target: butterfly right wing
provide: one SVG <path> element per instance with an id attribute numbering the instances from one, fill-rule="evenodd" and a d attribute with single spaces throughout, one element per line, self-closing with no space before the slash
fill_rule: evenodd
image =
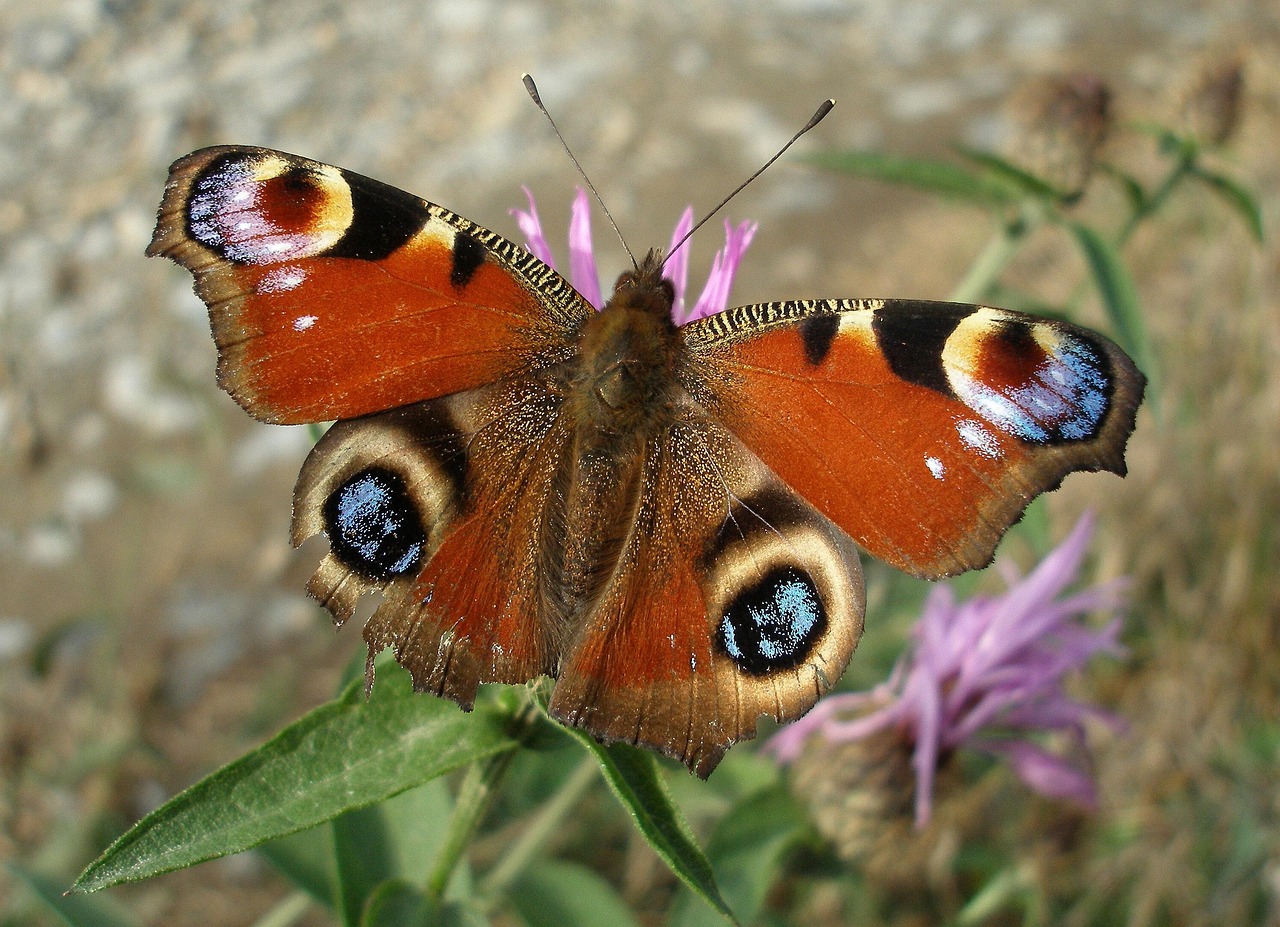
<path id="1" fill-rule="evenodd" d="M 307 588 L 331 613 L 339 626 L 352 615 L 362 594 L 379 590 L 385 599 L 363 629 L 371 657 L 388 646 L 411 675 L 416 689 L 445 696 L 469 709 L 481 682 L 522 683 L 555 670 L 562 632 L 546 609 L 557 574 L 557 535 L 563 531 L 563 484 L 571 434 L 557 395 L 542 376 L 530 376 L 337 424 L 320 440 L 304 464 L 294 496 L 293 544 L 323 531 L 331 546 Z"/>

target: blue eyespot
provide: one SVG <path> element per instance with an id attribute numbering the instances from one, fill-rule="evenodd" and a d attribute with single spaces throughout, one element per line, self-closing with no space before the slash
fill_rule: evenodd
<path id="1" fill-rule="evenodd" d="M 333 554 L 343 563 L 366 578 L 387 579 L 415 571 L 419 565 L 427 542 L 417 509 L 401 476 L 385 468 L 371 467 L 350 477 L 326 499 L 323 515 Z"/>
<path id="2" fill-rule="evenodd" d="M 787 566 L 773 569 L 757 583 L 740 593 L 726 610 L 717 630 L 717 646 L 745 672 L 752 675 L 763 675 L 777 670 L 794 668 L 804 661 L 827 627 L 827 614 L 812 578 L 795 567 Z"/>

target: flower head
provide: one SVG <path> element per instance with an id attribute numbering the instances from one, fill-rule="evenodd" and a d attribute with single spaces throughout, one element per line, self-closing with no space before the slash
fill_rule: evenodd
<path id="1" fill-rule="evenodd" d="M 1119 584 L 1113 583 L 1063 596 L 1064 591 L 1076 578 L 1093 530 L 1093 518 L 1086 514 L 1067 538 L 1026 577 L 1007 576 L 1011 585 L 1005 593 L 957 603 L 949 587 L 937 586 L 930 597 L 915 631 L 915 648 L 900 661 L 887 681 L 870 692 L 829 697 L 804 718 L 781 730 L 768 746 L 783 761 L 795 760 L 811 737 L 819 736 L 837 744 L 894 731 L 910 744 L 916 781 L 915 812 L 917 827 L 926 824 L 931 813 L 933 783 L 940 759 L 958 747 L 973 748 L 1004 757 L 1028 786 L 1043 794 L 1092 806 L 1096 799 L 1094 782 L 1083 765 L 1040 746 L 1031 736 L 1038 732 L 1063 732 L 1084 752 L 1084 722 L 1091 717 L 1119 728 L 1121 722 L 1113 715 L 1067 697 L 1062 678 L 1100 653 L 1118 653 L 1119 618 L 1098 631 L 1081 624 L 1076 618 L 1093 610 L 1117 608 L 1121 603 Z"/>
<path id="2" fill-rule="evenodd" d="M 1058 189 L 1064 198 L 1071 202 L 1083 193 L 1097 165 L 1099 156 L 1114 122 L 1111 90 L 1101 79 L 1088 72 L 1028 82 L 1013 99 L 1014 118 L 1020 129 L 1013 141 L 1013 158 Z"/>
<path id="3" fill-rule="evenodd" d="M 674 284 L 676 296 L 672 317 L 676 324 L 682 324 L 723 311 L 727 307 L 730 290 L 740 262 L 758 227 L 754 222 L 743 222 L 735 226 L 725 221 L 726 245 L 715 256 L 707 282 L 692 308 L 687 308 L 685 299 L 688 274 L 688 247 L 682 247 L 672 255 L 666 266 L 664 276 Z M 590 199 L 580 187 L 573 202 L 569 234 L 569 278 L 571 285 L 598 309 L 603 308 L 604 300 L 594 254 L 590 223 Z M 526 239 L 526 247 L 537 258 L 552 267 L 556 267 L 550 246 L 543 232 L 532 193 L 525 187 L 529 205 L 528 211 L 516 209 L 511 211 Z M 673 231 L 668 253 L 680 242 L 693 226 L 692 208 L 686 208 Z"/>
<path id="4" fill-rule="evenodd" d="M 1224 60 L 1211 62 L 1198 71 L 1184 92 L 1183 109 L 1183 121 L 1190 134 L 1202 143 L 1212 146 L 1220 146 L 1226 143 L 1236 131 L 1242 114 L 1242 103 L 1245 77 L 1243 63 L 1237 56 Z"/>

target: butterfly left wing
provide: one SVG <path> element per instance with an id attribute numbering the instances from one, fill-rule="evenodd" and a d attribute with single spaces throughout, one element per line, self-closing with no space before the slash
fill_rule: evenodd
<path id="1" fill-rule="evenodd" d="M 354 172 L 270 149 L 226 146 L 200 150 L 174 163 L 148 255 L 166 255 L 193 272 L 197 294 L 207 303 L 219 356 L 218 381 L 247 411 L 265 422 L 294 423 L 346 419 L 468 389 L 526 370 L 551 366 L 568 358 L 575 327 L 594 310 L 555 271 L 517 245 L 445 209 Z"/>
<path id="2" fill-rule="evenodd" d="M 846 534 L 783 484 L 725 428 L 686 400 L 675 425 L 651 442 L 645 454 L 637 507 L 620 547 L 618 561 L 566 646 L 550 706 L 552 715 L 601 739 L 646 745 L 675 758 L 705 779 L 733 742 L 754 737 L 761 714 L 784 722 L 802 715 L 842 675 L 862 631 L 864 598 L 858 554 Z M 597 485 L 587 475 L 586 493 L 616 492 L 612 485 Z"/>
<path id="3" fill-rule="evenodd" d="M 1056 487 L 1071 470 L 1125 471 L 1124 446 L 1134 424 L 1145 381 L 1130 359 L 1107 338 L 1080 327 L 1004 310 L 972 305 L 906 300 L 814 300 L 741 307 L 691 323 L 681 330 L 688 353 L 681 383 L 784 480 L 877 557 L 918 576 L 935 578 L 987 565 L 1002 534 L 1036 495 Z"/>

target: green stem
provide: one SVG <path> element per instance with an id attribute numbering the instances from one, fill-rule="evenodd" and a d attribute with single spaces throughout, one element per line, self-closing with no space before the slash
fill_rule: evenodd
<path id="1" fill-rule="evenodd" d="M 1116 236 L 1114 244 L 1117 251 L 1123 248 L 1140 223 L 1156 213 L 1161 208 L 1178 185 L 1193 172 L 1196 161 L 1195 154 L 1184 151 L 1179 155 L 1176 163 L 1152 195 L 1144 200 L 1130 215 Z M 1089 288 L 1089 281 L 1083 280 L 1074 287 L 1065 304 L 1065 308 L 1068 316 L 1074 315 Z"/>
<path id="2" fill-rule="evenodd" d="M 949 296 L 952 301 L 970 303 L 979 301 L 1014 257 L 1033 224 L 1024 218 L 1003 224 L 999 233 L 992 237 L 964 277 Z"/>
<path id="3" fill-rule="evenodd" d="M 1192 173 L 1196 162 L 1195 154 L 1185 151 L 1180 153 L 1174 166 L 1156 191 L 1141 204 L 1130 216 L 1118 234 L 1116 240 L 1117 248 L 1123 246 L 1131 236 L 1141 222 L 1158 211 L 1183 179 Z"/>
<path id="4" fill-rule="evenodd" d="M 301 891 L 295 891 L 277 904 L 253 925 L 253 927 L 290 927 L 303 917 L 312 904 L 312 899 L 305 893 Z"/>
<path id="5" fill-rule="evenodd" d="M 594 758 L 589 756 L 580 763 L 560 789 L 540 810 L 525 830 L 487 875 L 483 882 L 481 893 L 488 897 L 497 897 L 504 893 L 537 854 L 544 849 L 547 841 L 558 828 L 565 817 L 574 809 L 597 778 L 598 766 Z"/>
<path id="6" fill-rule="evenodd" d="M 455 869 L 462 858 L 482 819 L 492 802 L 498 785 L 504 776 L 516 751 L 506 750 L 481 762 L 475 763 L 469 767 L 458 794 L 444 843 L 427 879 L 426 890 L 430 897 L 442 899 Z"/>

